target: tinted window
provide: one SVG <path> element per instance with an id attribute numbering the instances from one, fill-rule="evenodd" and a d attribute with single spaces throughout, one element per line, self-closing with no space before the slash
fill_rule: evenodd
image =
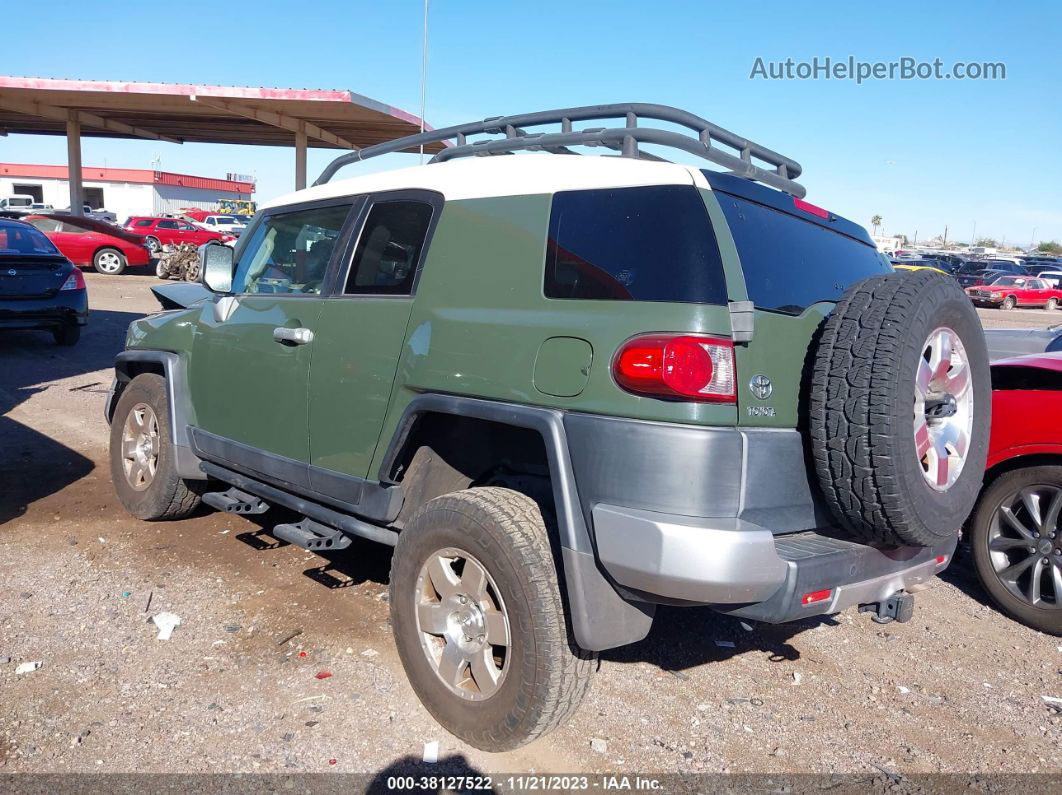
<path id="1" fill-rule="evenodd" d="M 418 201 L 400 200 L 374 203 L 362 230 L 344 289 L 344 294 L 411 294 L 417 267 L 433 212 L 432 205 Z"/>
<path id="2" fill-rule="evenodd" d="M 277 293 L 320 294 L 333 250 L 350 208 L 351 204 L 344 204 L 269 215 L 258 224 L 251 238 L 241 253 L 233 282 L 234 291 L 240 293 Z"/>
<path id="3" fill-rule="evenodd" d="M 154 222 L 150 219 L 142 219 L 135 222 L 135 226 L 140 227 L 150 227 Z"/>
<path id="4" fill-rule="evenodd" d="M 889 272 L 889 266 L 874 247 L 814 223 L 717 190 L 716 195 L 723 209 L 739 253 L 749 297 L 758 308 L 797 314 L 818 301 L 837 301 L 849 285 L 865 277 Z"/>
<path id="5" fill-rule="evenodd" d="M 59 252 L 52 243 L 42 232 L 30 225 L 16 224 L 0 224 L 0 256 L 7 255 L 32 255 L 57 256 Z"/>
<path id="6" fill-rule="evenodd" d="M 157 224 L 157 228 L 162 229 L 177 229 L 178 225 L 176 221 L 170 220 L 160 220 Z"/>
<path id="7" fill-rule="evenodd" d="M 617 189 L 558 192 L 553 199 L 549 226 L 544 291 L 547 298 L 598 300 L 627 300 L 726 304 L 727 295 L 718 246 L 703 202 L 696 188 L 681 186 L 655 186 Z"/>

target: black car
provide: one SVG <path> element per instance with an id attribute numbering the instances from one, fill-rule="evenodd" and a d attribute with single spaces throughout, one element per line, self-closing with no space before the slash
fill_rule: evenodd
<path id="1" fill-rule="evenodd" d="M 959 284 L 964 289 L 968 287 L 979 286 L 990 283 L 995 278 L 1004 275 L 1013 275 L 1010 271 L 988 268 L 982 268 L 974 270 L 961 270 L 954 275 Z"/>
<path id="2" fill-rule="evenodd" d="M 34 227 L 21 221 L 0 218 L 0 329 L 37 329 L 50 330 L 59 345 L 74 345 L 79 340 L 81 327 L 86 324 L 88 316 L 87 290 L 83 274 L 54 245 L 46 236 Z"/>

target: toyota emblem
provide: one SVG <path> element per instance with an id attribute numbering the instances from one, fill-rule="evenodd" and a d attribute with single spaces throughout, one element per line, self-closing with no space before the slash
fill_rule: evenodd
<path id="1" fill-rule="evenodd" d="M 769 378 L 762 374 L 757 374 L 752 377 L 749 383 L 749 387 L 754 396 L 760 400 L 765 400 L 769 398 L 773 391 L 773 387 Z"/>

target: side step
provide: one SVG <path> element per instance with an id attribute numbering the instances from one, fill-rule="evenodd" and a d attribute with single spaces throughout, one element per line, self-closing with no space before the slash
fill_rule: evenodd
<path id="1" fill-rule="evenodd" d="M 310 551 L 335 550 L 347 548 L 351 543 L 351 537 L 341 531 L 315 521 L 309 518 L 304 518 L 297 523 L 277 525 L 269 532 L 275 537 Z"/>
<path id="2" fill-rule="evenodd" d="M 223 492 L 211 492 L 202 495 L 202 502 L 220 511 L 239 514 L 263 514 L 270 508 L 268 504 L 256 496 L 235 488 L 231 488 Z"/>

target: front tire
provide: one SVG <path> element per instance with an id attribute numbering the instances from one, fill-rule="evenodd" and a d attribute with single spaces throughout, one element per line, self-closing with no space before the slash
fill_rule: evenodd
<path id="1" fill-rule="evenodd" d="M 1001 303 L 1000 308 L 1001 310 L 1008 311 L 1014 309 L 1016 305 L 1016 300 L 1014 296 L 1009 296 Z"/>
<path id="2" fill-rule="evenodd" d="M 1053 297 L 1048 300 L 1045 308 L 1049 311 L 1057 310 L 1058 306 L 1058 299 Z"/>
<path id="3" fill-rule="evenodd" d="M 111 421 L 110 442 L 110 461 L 112 480 L 119 499 L 130 514 L 144 520 L 180 519 L 189 516 L 199 505 L 203 482 L 184 480 L 177 474 L 175 452 L 171 433 L 170 411 L 165 378 L 149 373 L 136 376 L 123 390 Z"/>
<path id="4" fill-rule="evenodd" d="M 1058 520 L 1062 506 L 1062 466 L 1039 466 L 1013 470 L 999 477 L 982 494 L 970 523 L 970 539 L 977 575 L 987 593 L 1003 613 L 1023 624 L 1048 634 L 1062 636 L 1062 523 Z"/>
<path id="5" fill-rule="evenodd" d="M 553 730 L 575 711 L 590 686 L 595 655 L 577 648 L 567 625 L 555 560 L 541 511 L 531 498 L 506 488 L 476 488 L 439 497 L 421 507 L 408 527 L 401 532 L 392 562 L 390 590 L 391 619 L 397 648 L 410 683 L 425 707 L 446 730 L 479 749 L 494 752 L 514 749 Z"/>
<path id="6" fill-rule="evenodd" d="M 118 275 L 124 272 L 127 266 L 127 259 L 120 251 L 114 248 L 103 248 L 95 253 L 93 260 L 94 267 L 99 273 L 107 275 Z"/>

